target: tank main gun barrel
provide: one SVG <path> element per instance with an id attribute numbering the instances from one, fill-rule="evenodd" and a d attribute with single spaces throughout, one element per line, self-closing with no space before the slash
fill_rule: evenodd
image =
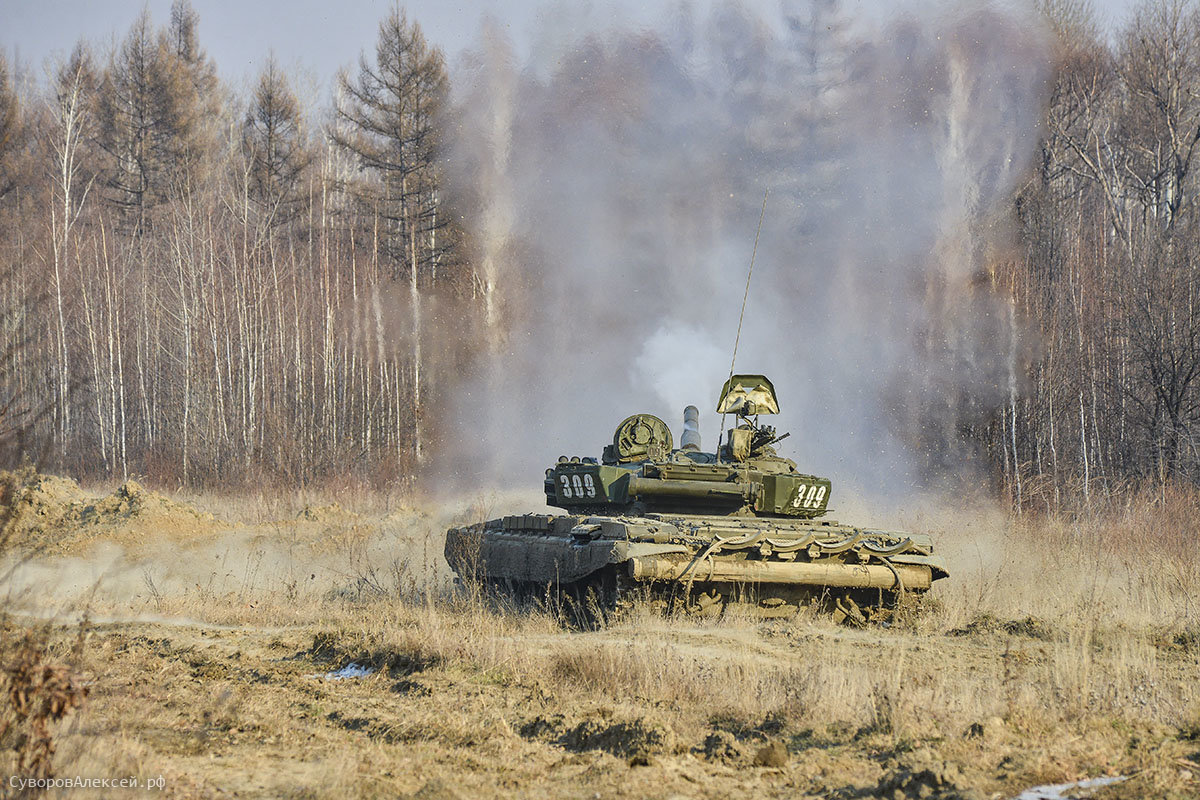
<path id="1" fill-rule="evenodd" d="M 701 451 L 701 438 L 699 428 L 699 412 L 697 406 L 689 405 L 684 410 L 683 431 L 680 440 L 680 450 Z"/>

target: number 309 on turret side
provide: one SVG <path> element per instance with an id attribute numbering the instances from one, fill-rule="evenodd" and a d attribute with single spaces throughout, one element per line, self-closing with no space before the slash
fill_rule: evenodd
<path id="1" fill-rule="evenodd" d="M 569 502 L 607 501 L 607 497 L 604 488 L 594 470 L 568 472 L 558 470 L 554 476 L 556 483 L 556 493 L 559 499 Z"/>

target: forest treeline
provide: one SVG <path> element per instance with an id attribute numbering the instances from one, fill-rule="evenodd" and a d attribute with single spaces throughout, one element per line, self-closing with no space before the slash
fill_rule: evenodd
<path id="1" fill-rule="evenodd" d="M 448 91 L 444 58 L 399 11 L 382 22 L 376 54 L 339 81 L 328 123 L 310 120 L 283 70 L 269 60 L 248 98 L 231 97 L 198 40 L 198 15 L 186 0 L 176 0 L 167 25 L 157 30 L 145 11 L 103 62 L 81 41 L 41 90 L 18 96 L 9 70 L 0 73 L 0 153 L 3 291 L 5 427 L 24 438 L 18 447 L 52 468 L 83 476 L 142 474 L 181 484 L 243 483 L 271 479 L 298 483 L 347 474 L 380 483 L 414 473 L 423 458 L 422 401 L 453 368 L 455 343 L 466 335 L 473 277 L 456 250 L 456 231 L 438 195 L 437 124 Z"/>
<path id="2" fill-rule="evenodd" d="M 1038 342 L 1037 358 L 983 436 L 993 453 L 1015 504 L 1055 508 L 1138 486 L 1200 481 L 1200 164 L 1200 7 L 1189 0 L 1153 0 L 1138 7 L 1124 26 L 1110 35 L 1094 23 L 1085 4 L 1048 4 L 1057 58 L 1035 172 L 1013 200 L 1021 257 L 999 263 L 992 279 L 1010 298 Z"/>
<path id="3" fill-rule="evenodd" d="M 336 82 L 330 109 L 311 119 L 281 67 L 269 60 L 248 96 L 238 97 L 221 83 L 198 38 L 198 16 L 186 0 L 175 0 L 167 25 L 157 29 L 145 11 L 111 53 L 96 54 L 82 41 L 45 81 L 22 81 L 0 60 L 0 360 L 0 429 L 8 461 L 26 454 L 53 468 L 88 478 L 135 474 L 186 485 L 303 484 L 351 476 L 373 484 L 411 483 L 439 439 L 437 399 L 486 354 L 492 285 L 477 269 L 469 235 L 443 179 L 451 84 L 444 57 L 399 9 L 382 20 L 376 46 Z M 985 455 L 1016 507 L 1054 508 L 1153 484 L 1200 481 L 1200 178 L 1200 6 L 1193 0 L 1148 0 L 1116 31 L 1101 30 L 1084 1 L 1055 0 L 1041 6 L 1052 41 L 1053 67 L 1036 163 L 1004 213 L 1016 231 L 1012 246 L 998 250 L 982 280 L 1008 302 L 1033 346 L 1027 369 L 1009 382 L 1006 403 L 962 419 L 958 434 Z"/>

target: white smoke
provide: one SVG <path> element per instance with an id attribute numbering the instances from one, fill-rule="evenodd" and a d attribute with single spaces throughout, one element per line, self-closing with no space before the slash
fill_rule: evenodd
<path id="1" fill-rule="evenodd" d="M 542 469 L 560 454 L 597 455 L 623 417 L 641 411 L 659 414 L 678 432 L 683 405 L 697 404 L 707 449 L 716 444 L 716 394 L 728 370 L 763 193 L 770 190 L 738 354 L 737 371 L 766 373 L 776 384 L 783 413 L 771 422 L 794 434 L 783 451 L 806 469 L 889 495 L 903 492 L 925 475 L 930 461 L 960 458 L 957 438 L 964 411 L 986 412 L 1005 397 L 1011 335 L 1001 301 L 979 279 L 991 252 L 1005 243 L 1001 211 L 1034 152 L 1048 66 L 1046 42 L 1032 10 L 915 4 L 906 14 L 853 22 L 834 0 L 785 3 L 778 15 L 759 15 L 733 4 L 675 13 L 656 27 L 562 25 L 537 38 L 533 54 L 521 64 L 495 24 L 459 63 L 451 183 L 482 259 L 481 289 L 491 310 L 488 357 L 464 381 L 453 413 L 466 448 L 445 450 L 442 470 L 467 483 L 536 485 Z"/>

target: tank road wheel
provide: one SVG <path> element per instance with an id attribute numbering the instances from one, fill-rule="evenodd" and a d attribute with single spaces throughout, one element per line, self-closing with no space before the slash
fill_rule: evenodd
<path id="1" fill-rule="evenodd" d="M 621 597 L 624 593 L 624 582 L 614 567 L 607 567 L 582 580 L 559 587 L 562 614 L 573 626 L 586 630 L 595 630 L 613 623 L 622 613 Z"/>
<path id="2" fill-rule="evenodd" d="M 868 618 L 849 593 L 833 594 L 830 599 L 832 605 L 833 619 L 836 624 L 843 624 L 855 627 L 862 627 L 868 624 Z"/>
<path id="3" fill-rule="evenodd" d="M 697 591 L 693 595 L 687 609 L 688 613 L 703 617 L 720 617 L 725 611 L 727 604 L 727 598 L 718 591 L 707 592 Z"/>
<path id="4" fill-rule="evenodd" d="M 639 606 L 661 616 L 683 615 L 714 620 L 730 613 L 739 613 L 763 620 L 791 618 L 799 615 L 828 614 L 836 624 L 858 627 L 882 624 L 911 624 L 926 600 L 924 591 L 899 592 L 875 589 L 818 589 L 764 584 L 752 590 L 733 584 L 688 585 L 667 581 L 645 583 L 634 581 L 616 566 L 609 566 L 575 583 L 562 585 L 512 581 L 488 581 L 494 603 L 519 610 L 536 607 L 556 617 L 566 625 L 583 630 L 595 630 L 613 625 L 628 617 Z"/>
<path id="5" fill-rule="evenodd" d="M 651 585 L 634 581 L 622 571 L 618 571 L 616 601 L 609 618 L 609 624 L 626 619 L 638 608 L 648 609 L 654 615 L 665 616 L 671 613 L 674 600 L 672 593 Z"/>
<path id="6" fill-rule="evenodd" d="M 926 593 L 918 591 L 899 592 L 883 590 L 857 590 L 830 597 L 835 622 L 859 626 L 867 624 L 911 624 L 920 613 L 926 599 Z"/>
<path id="7" fill-rule="evenodd" d="M 534 586 L 528 583 L 501 578 L 484 578 L 481 585 L 482 595 L 493 608 L 500 610 L 522 611 L 529 608 L 534 602 L 536 598 L 536 591 Z"/>
<path id="8" fill-rule="evenodd" d="M 796 616 L 799 612 L 801 605 L 797 602 L 790 602 L 788 598 L 773 596 L 760 599 L 758 606 L 758 615 L 764 619 L 786 619 Z"/>

